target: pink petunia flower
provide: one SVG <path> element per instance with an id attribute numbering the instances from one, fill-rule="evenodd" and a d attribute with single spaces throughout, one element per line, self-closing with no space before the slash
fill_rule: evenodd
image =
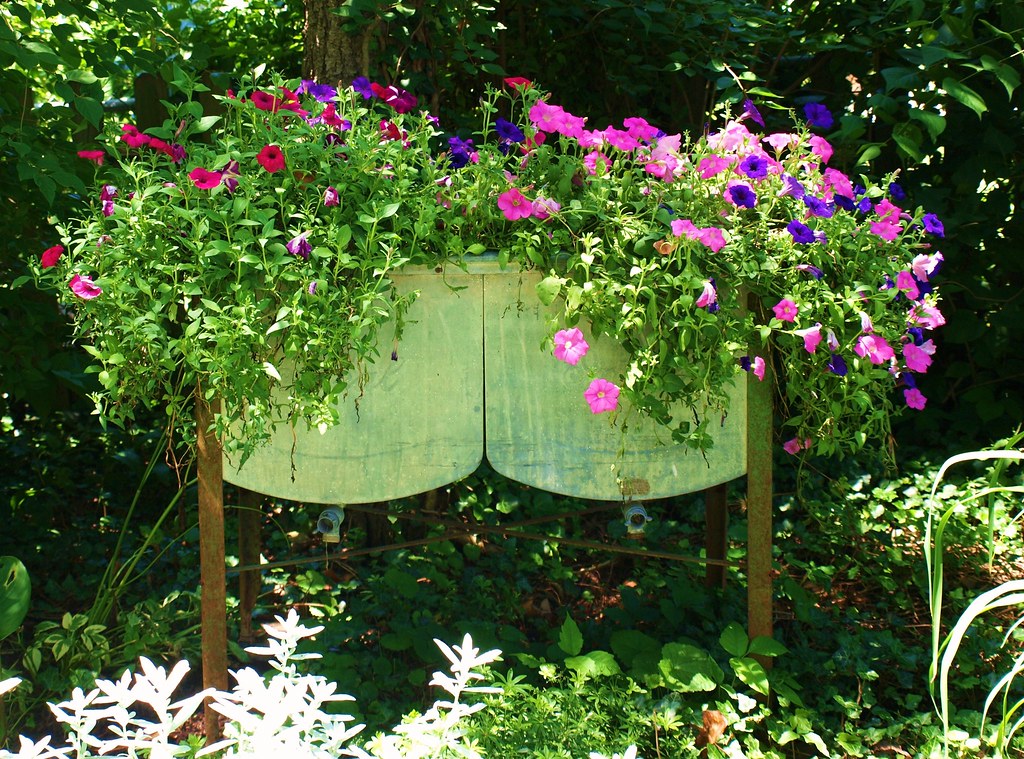
<path id="1" fill-rule="evenodd" d="M 597 378 L 592 381 L 584 394 L 586 400 L 593 414 L 613 411 L 617 408 L 620 389 L 614 384 L 603 378 Z"/>
<path id="2" fill-rule="evenodd" d="M 817 323 L 812 327 L 795 331 L 796 336 L 803 338 L 805 350 L 809 353 L 814 353 L 823 338 L 821 332 L 822 325 Z"/>
<path id="3" fill-rule="evenodd" d="M 547 220 L 550 216 L 559 212 L 562 206 L 553 199 L 539 196 L 533 200 L 532 209 L 532 215 L 539 220 Z"/>
<path id="4" fill-rule="evenodd" d="M 695 306 L 699 308 L 705 308 L 717 302 L 717 293 L 714 284 L 708 280 L 703 283 L 702 293 L 695 302 Z"/>
<path id="5" fill-rule="evenodd" d="M 796 303 L 788 298 L 784 298 L 772 307 L 776 317 L 781 321 L 788 322 L 794 322 L 798 313 L 798 307 Z"/>
<path id="6" fill-rule="evenodd" d="M 785 452 L 791 455 L 795 455 L 803 449 L 803 442 L 798 438 L 793 438 L 783 443 L 783 448 Z"/>
<path id="7" fill-rule="evenodd" d="M 89 277 L 75 274 L 69 282 L 69 287 L 74 294 L 82 299 L 89 300 L 97 297 L 102 294 L 102 289 L 93 282 Z"/>
<path id="8" fill-rule="evenodd" d="M 863 358 L 867 358 L 874 364 L 879 365 L 893 358 L 895 354 L 891 346 L 887 343 L 885 339 L 876 335 L 862 335 L 858 340 L 854 348 L 854 352 L 859 356 Z"/>
<path id="9" fill-rule="evenodd" d="M 571 365 L 576 365 L 590 348 L 579 328 L 572 328 L 567 330 L 560 330 L 554 336 L 554 350 L 553 354 L 555 358 Z"/>
<path id="10" fill-rule="evenodd" d="M 910 265 L 914 276 L 919 280 L 923 282 L 927 282 L 930 276 L 934 273 L 944 260 L 944 255 L 940 252 L 933 254 L 920 254 L 915 257 Z"/>
<path id="11" fill-rule="evenodd" d="M 529 218 L 533 213 L 533 205 L 531 201 L 525 197 L 518 188 L 513 187 L 500 195 L 497 200 L 498 206 L 508 220 L 513 221 Z"/>
<path id="12" fill-rule="evenodd" d="M 918 324 L 928 329 L 935 329 L 945 324 L 946 320 L 938 307 L 921 303 L 914 306 L 909 313 L 909 321 L 913 324 Z"/>
<path id="13" fill-rule="evenodd" d="M 911 342 L 905 344 L 902 349 L 905 362 L 908 369 L 914 372 L 921 373 L 926 373 L 932 362 L 932 356 L 935 352 L 935 346 L 932 340 L 927 340 L 919 346 Z"/>
<path id="14" fill-rule="evenodd" d="M 910 300 L 917 300 L 920 295 L 919 289 L 912 273 L 906 270 L 902 270 L 897 274 L 896 283 L 896 287 L 901 291 L 905 292 Z"/>
<path id="15" fill-rule="evenodd" d="M 763 381 L 764 379 L 766 369 L 766 365 L 763 357 L 757 356 L 752 360 L 752 365 L 751 372 L 757 377 L 759 381 Z"/>
<path id="16" fill-rule="evenodd" d="M 927 399 L 917 388 L 904 389 L 904 396 L 906 404 L 909 407 L 918 410 L 922 410 L 926 407 Z"/>
<path id="17" fill-rule="evenodd" d="M 325 207 L 329 207 L 338 206 L 340 203 L 340 197 L 336 188 L 332 186 L 328 186 L 324 193 L 323 203 Z"/>
<path id="18" fill-rule="evenodd" d="M 823 164 L 827 164 L 833 153 L 833 149 L 830 143 L 823 138 L 817 135 L 811 135 L 808 140 L 811 147 L 811 152 L 820 157 Z"/>

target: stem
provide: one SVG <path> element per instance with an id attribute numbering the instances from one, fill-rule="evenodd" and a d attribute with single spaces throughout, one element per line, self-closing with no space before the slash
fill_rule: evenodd
<path id="1" fill-rule="evenodd" d="M 158 460 L 158 454 L 165 444 L 167 439 L 167 430 L 163 429 L 131 502 L 109 562 L 105 570 L 89 613 L 90 624 L 105 624 L 112 604 L 109 594 L 113 593 L 114 582 L 110 578 L 119 573 L 115 568 L 119 560 L 121 551 L 131 519 L 138 504 L 142 491 Z M 144 550 L 152 536 L 152 531 L 139 551 Z"/>

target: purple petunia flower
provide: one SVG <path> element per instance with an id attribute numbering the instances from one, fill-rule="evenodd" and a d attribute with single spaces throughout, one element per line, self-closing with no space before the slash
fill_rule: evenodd
<path id="1" fill-rule="evenodd" d="M 783 183 L 783 189 L 777 194 L 781 197 L 786 196 L 791 196 L 795 198 L 804 198 L 805 192 L 803 185 L 794 177 L 785 173 L 781 178 Z"/>
<path id="2" fill-rule="evenodd" d="M 935 214 L 929 213 L 924 215 L 922 220 L 926 232 L 927 232 L 941 238 L 944 237 L 944 225 Z"/>
<path id="3" fill-rule="evenodd" d="M 834 215 L 834 211 L 830 204 L 814 196 L 808 195 L 804 195 L 802 199 L 812 215 L 824 218 L 830 218 Z"/>
<path id="4" fill-rule="evenodd" d="M 832 128 L 834 123 L 833 116 L 827 107 L 819 103 L 807 103 L 804 107 L 805 116 L 810 126 L 827 130 Z"/>
<path id="5" fill-rule="evenodd" d="M 757 200 L 756 196 L 752 189 L 746 184 L 738 183 L 730 186 L 725 192 L 726 199 L 730 201 L 736 206 L 751 209 L 755 207 Z"/>
<path id="6" fill-rule="evenodd" d="M 890 196 L 895 200 L 903 200 L 906 196 L 905 192 L 899 184 L 895 183 L 889 183 L 888 189 Z"/>
<path id="7" fill-rule="evenodd" d="M 452 167 L 456 169 L 464 168 L 472 159 L 475 148 L 472 138 L 464 140 L 456 136 L 452 136 L 448 141 L 450 150 L 449 161 Z"/>
<path id="8" fill-rule="evenodd" d="M 800 271 L 810 274 L 814 279 L 819 280 L 823 278 L 823 271 L 819 268 L 810 264 L 799 264 L 795 267 Z"/>
<path id="9" fill-rule="evenodd" d="M 515 143 L 519 143 L 525 141 L 525 135 L 519 127 L 513 123 L 505 119 L 498 117 L 495 122 L 495 130 L 502 139 Z"/>
<path id="10" fill-rule="evenodd" d="M 839 194 L 835 194 L 833 198 L 834 201 L 837 206 L 846 211 L 853 211 L 856 207 L 853 199 L 847 196 Z"/>
<path id="11" fill-rule="evenodd" d="M 815 242 L 815 237 L 814 233 L 809 227 L 798 220 L 795 219 L 790 221 L 786 228 L 793 238 L 796 243 L 807 244 Z"/>
<path id="12" fill-rule="evenodd" d="M 764 120 L 759 111 L 750 99 L 745 99 L 743 103 L 744 113 L 745 116 L 751 118 L 756 123 L 763 127 L 765 126 Z"/>
<path id="13" fill-rule="evenodd" d="M 337 92 L 335 88 L 326 84 L 317 84 L 316 81 L 303 79 L 298 90 L 299 93 L 304 93 L 309 94 L 316 100 L 320 102 L 330 102 L 336 98 Z"/>
<path id="14" fill-rule="evenodd" d="M 830 371 L 838 376 L 846 376 L 848 370 L 846 362 L 841 355 L 833 353 L 828 361 L 827 366 Z"/>
<path id="15" fill-rule="evenodd" d="M 371 83 L 367 77 L 360 76 L 355 78 L 352 82 L 352 88 L 357 92 L 365 99 L 371 99 L 375 96 L 371 86 Z"/>
<path id="16" fill-rule="evenodd" d="M 740 164 L 739 169 L 751 179 L 760 179 L 766 177 L 768 173 L 768 163 L 764 156 L 752 154 L 746 157 Z"/>

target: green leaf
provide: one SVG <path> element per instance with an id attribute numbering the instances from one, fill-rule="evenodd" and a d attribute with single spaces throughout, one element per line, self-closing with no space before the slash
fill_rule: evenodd
<path id="1" fill-rule="evenodd" d="M 536 290 L 539 300 L 545 305 L 550 305 L 558 295 L 561 289 L 563 280 L 561 278 L 553 276 L 548 276 L 536 285 Z"/>
<path id="2" fill-rule="evenodd" d="M 873 145 L 866 145 L 862 150 L 856 162 L 857 166 L 868 164 L 872 160 L 881 154 L 881 150 L 879 146 L 871 144 Z"/>
<path id="3" fill-rule="evenodd" d="M 730 664 L 734 672 L 739 679 L 757 692 L 767 696 L 769 692 L 769 686 L 767 672 L 763 666 L 754 659 L 747 657 L 735 657 L 730 659 Z"/>
<path id="4" fill-rule="evenodd" d="M 980 61 L 983 68 L 987 71 L 992 72 L 1003 85 L 1007 92 L 1008 98 L 1012 96 L 1015 89 L 1020 85 L 1021 81 L 1020 75 L 1015 68 L 1007 64 L 1001 62 L 989 55 L 982 55 Z"/>
<path id="5" fill-rule="evenodd" d="M 751 641 L 747 654 L 773 657 L 789 653 L 789 651 L 785 646 L 769 636 L 757 636 Z"/>
<path id="6" fill-rule="evenodd" d="M 984 100 L 978 93 L 958 80 L 951 77 L 947 77 L 943 79 L 942 88 L 952 97 L 967 107 L 975 112 L 980 119 L 983 113 L 988 110 Z"/>
<path id="7" fill-rule="evenodd" d="M 559 633 L 558 645 L 561 650 L 570 656 L 576 656 L 581 652 L 583 644 L 583 638 L 578 626 L 570 616 L 567 616 L 565 621 L 562 626 Z"/>
<path id="8" fill-rule="evenodd" d="M 922 123 L 933 141 L 937 139 L 946 128 L 946 119 L 941 115 L 932 111 L 920 109 L 914 109 L 909 111 L 909 117 Z"/>
<path id="9" fill-rule="evenodd" d="M 633 667 L 635 659 L 639 656 L 650 653 L 660 653 L 661 644 L 653 637 L 645 633 L 635 630 L 619 630 L 612 634 L 610 642 L 613 653 L 628 667 Z"/>
<path id="10" fill-rule="evenodd" d="M 0 641 L 14 632 L 22 623 L 28 611 L 31 592 L 31 584 L 27 570 L 20 560 L 12 556 L 2 556 L 0 560 Z"/>
<path id="11" fill-rule="evenodd" d="M 381 220 L 388 218 L 395 215 L 401 207 L 401 203 L 392 203 L 387 205 L 386 205 L 379 215 L 378 219 Z"/>
<path id="12" fill-rule="evenodd" d="M 415 576 L 409 573 L 395 568 L 391 568 L 384 574 L 383 579 L 385 583 L 402 596 L 407 599 L 414 599 L 420 594 L 420 587 Z"/>
<path id="13" fill-rule="evenodd" d="M 67 80 L 77 82 L 84 84 L 91 84 L 99 81 L 97 76 L 92 71 L 86 70 L 74 70 L 67 73 L 66 78 Z"/>
<path id="14" fill-rule="evenodd" d="M 668 643 L 663 648 L 659 669 L 665 680 L 666 686 L 676 691 L 687 692 L 712 691 L 723 681 L 724 673 L 708 652 L 693 645 L 677 643 Z"/>
<path id="15" fill-rule="evenodd" d="M 594 651 L 581 656 L 568 657 L 565 662 L 566 667 L 582 674 L 594 677 L 620 674 L 621 670 L 613 655 L 604 651 Z"/>
<path id="16" fill-rule="evenodd" d="M 725 651 L 734 657 L 742 657 L 747 653 L 749 641 L 749 637 L 743 628 L 737 622 L 730 622 L 726 627 L 721 634 L 719 642 Z"/>
<path id="17" fill-rule="evenodd" d="M 198 120 L 192 130 L 193 133 L 201 133 L 207 131 L 212 127 L 220 120 L 220 116 L 212 115 L 214 116 L 204 116 Z"/>

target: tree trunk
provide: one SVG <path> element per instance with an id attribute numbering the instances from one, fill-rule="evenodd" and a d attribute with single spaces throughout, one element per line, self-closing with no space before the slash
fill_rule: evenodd
<path id="1" fill-rule="evenodd" d="M 303 64 L 303 75 L 320 83 L 347 86 L 355 77 L 368 74 L 368 36 L 365 30 L 357 34 L 349 33 L 342 29 L 342 19 L 332 11 L 343 5 L 341 0 L 305 0 L 305 16 L 303 34 L 304 55 Z"/>

